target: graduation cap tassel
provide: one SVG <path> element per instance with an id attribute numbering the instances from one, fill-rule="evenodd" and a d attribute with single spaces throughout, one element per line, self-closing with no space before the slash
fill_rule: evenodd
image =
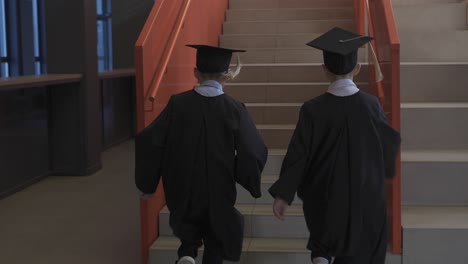
<path id="1" fill-rule="evenodd" d="M 372 59 L 374 62 L 376 82 L 380 82 L 382 81 L 384 77 L 381 71 L 380 65 L 378 60 L 374 49 L 372 44 L 369 44 L 371 52 Z"/>
<path id="2" fill-rule="evenodd" d="M 385 95 L 384 88 L 382 84 L 382 81 L 384 77 L 381 71 L 380 65 L 378 60 L 374 49 L 372 44 L 370 43 L 369 43 L 372 59 L 374 63 L 375 79 L 377 87 L 377 96 L 382 104 L 385 100 Z"/>
<path id="3" fill-rule="evenodd" d="M 233 79 L 239 74 L 242 67 L 242 64 L 241 63 L 239 54 L 236 54 L 237 58 L 237 65 L 235 71 L 233 72 L 230 70 L 229 74 L 230 76 L 231 81 Z"/>

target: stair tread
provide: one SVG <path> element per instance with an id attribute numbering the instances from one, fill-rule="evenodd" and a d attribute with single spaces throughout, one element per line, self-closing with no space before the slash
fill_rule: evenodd
<path id="1" fill-rule="evenodd" d="M 411 162 L 468 162 L 468 150 L 403 150 L 401 155 L 402 161 Z"/>
<path id="2" fill-rule="evenodd" d="M 443 108 L 447 109 L 448 108 L 452 109 L 453 108 L 459 109 L 460 108 L 468 108 L 468 102 L 404 102 L 406 103 L 401 103 L 401 108 L 406 109 L 426 109 L 435 108 L 439 109 Z"/>
<path id="3" fill-rule="evenodd" d="M 468 162 L 468 150 L 401 150 L 401 160 L 404 162 Z M 287 151 L 286 149 L 269 149 L 269 155 L 285 155 Z"/>
<path id="4" fill-rule="evenodd" d="M 267 124 L 263 124 L 259 125 L 257 125 L 255 126 L 259 129 L 266 130 L 294 130 L 296 126 L 294 125 L 285 125 Z"/>
<path id="5" fill-rule="evenodd" d="M 402 224 L 404 228 L 428 228 L 435 229 L 433 228 L 442 229 L 468 229 L 468 207 L 451 207 L 419 206 L 404 206 L 402 209 Z"/>
<path id="6" fill-rule="evenodd" d="M 264 83 L 261 82 L 257 83 L 226 83 L 225 86 L 263 86 L 267 85 L 276 86 L 294 86 L 313 85 L 328 85 L 331 83 L 327 82 L 296 82 L 292 83 L 288 82 L 282 82 Z"/>
<path id="7" fill-rule="evenodd" d="M 303 105 L 303 103 L 245 103 L 246 106 L 255 107 L 299 107 Z"/>
<path id="8" fill-rule="evenodd" d="M 309 7 L 305 8 L 256 8 L 236 9 L 228 9 L 228 11 L 255 11 L 274 10 L 282 10 L 280 11 L 287 10 L 287 11 L 294 10 L 339 10 L 353 10 L 353 8 L 351 7 L 340 7 L 342 6 L 334 7 L 325 6 L 323 7 L 319 7 L 313 8 Z"/>
<path id="9" fill-rule="evenodd" d="M 321 22 L 354 22 L 354 18 L 347 18 L 345 19 L 334 19 L 314 20 L 307 19 L 303 20 L 242 20 L 238 21 L 238 20 L 226 21 L 223 23 L 234 23 L 232 24 L 239 23 L 295 23 L 310 22 L 314 23 Z"/>
<path id="10" fill-rule="evenodd" d="M 281 238 L 251 238 L 247 237 L 244 238 L 243 249 L 244 252 L 283 252 L 304 253 L 308 253 L 310 252 L 306 249 L 307 239 Z M 176 237 L 170 236 L 160 236 L 153 244 L 150 250 L 176 250 L 180 244 L 180 241 Z"/>
<path id="11" fill-rule="evenodd" d="M 254 34 L 255 36 L 264 37 L 271 37 L 275 36 L 280 37 L 285 36 L 289 37 L 300 36 L 309 37 L 307 38 L 313 39 L 313 38 L 314 35 L 319 36 L 322 34 L 318 33 L 314 33 L 310 34 L 306 33 L 295 33 L 287 34 L 283 33 L 279 32 L 281 33 L 274 33 L 276 34 L 271 33 L 265 34 Z M 239 33 L 229 34 L 231 33 L 224 34 L 224 33 L 220 35 L 230 37 L 234 36 L 235 37 L 247 37 L 252 36 L 252 34 L 244 33 Z"/>
<path id="12" fill-rule="evenodd" d="M 237 210 L 238 210 L 245 216 L 269 216 L 273 217 L 274 215 L 272 209 L 272 204 L 236 204 L 235 206 Z M 303 212 L 302 205 L 293 204 L 287 208 L 286 213 L 286 217 L 303 216 Z M 169 212 L 166 205 L 160 212 L 162 214 L 168 214 Z M 263 195 L 269 195 L 268 193 Z"/>
<path id="13" fill-rule="evenodd" d="M 259 82 L 257 83 L 227 83 L 224 85 L 228 87 L 231 86 L 267 86 L 265 85 L 272 86 L 321 86 L 325 85 L 327 86 L 331 84 L 328 82 L 293 82 L 295 83 L 287 82 L 275 82 L 265 83 Z M 363 82 L 355 82 L 356 85 L 366 85 L 369 83 Z"/>

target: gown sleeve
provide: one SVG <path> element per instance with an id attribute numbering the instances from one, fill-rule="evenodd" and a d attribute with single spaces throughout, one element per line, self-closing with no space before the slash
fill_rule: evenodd
<path id="1" fill-rule="evenodd" d="M 400 133 L 390 126 L 384 111 L 377 101 L 378 115 L 379 120 L 377 127 L 381 144 L 384 163 L 385 169 L 385 174 L 386 178 L 390 178 L 394 177 L 396 172 L 395 168 L 396 162 L 399 152 L 401 141 Z"/>
<path id="2" fill-rule="evenodd" d="M 275 198 L 278 197 L 284 200 L 290 204 L 293 202 L 295 194 L 302 181 L 305 171 L 310 151 L 310 147 L 312 135 L 312 121 L 304 105 L 303 105 L 300 111 L 299 119 L 289 145 L 285 158 L 284 158 L 279 178 L 269 190 L 270 194 Z"/>
<path id="3" fill-rule="evenodd" d="M 166 142 L 166 135 L 167 137 L 170 122 L 171 102 L 170 100 L 168 104 L 160 114 L 152 123 L 136 136 L 135 141 L 135 182 L 138 189 L 145 194 L 153 194 L 156 190 L 160 179 L 163 166 L 163 161 Z"/>
<path id="4" fill-rule="evenodd" d="M 240 113 L 239 128 L 236 134 L 236 158 L 235 173 L 236 181 L 243 187 L 250 192 L 251 195 L 255 198 L 261 197 L 261 191 L 260 187 L 261 181 L 261 174 L 264 168 L 267 158 L 268 152 L 263 140 L 244 105 L 243 106 Z"/>

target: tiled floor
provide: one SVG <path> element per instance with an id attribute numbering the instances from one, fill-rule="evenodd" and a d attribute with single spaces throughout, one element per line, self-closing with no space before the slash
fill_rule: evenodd
<path id="1" fill-rule="evenodd" d="M 128 141 L 102 154 L 103 169 L 94 175 L 86 177 L 50 177 L 22 191 L 0 201 L 0 264 L 63 264 L 140 264 L 139 223 L 139 208 L 138 193 L 134 185 L 133 176 L 133 141 Z"/>

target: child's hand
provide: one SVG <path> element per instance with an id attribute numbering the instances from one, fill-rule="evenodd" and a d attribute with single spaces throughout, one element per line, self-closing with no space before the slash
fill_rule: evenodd
<path id="1" fill-rule="evenodd" d="M 274 214 L 279 220 L 284 221 L 285 219 L 285 212 L 288 206 L 289 206 L 288 203 L 280 198 L 276 197 L 274 202 L 273 205 L 273 210 Z"/>

